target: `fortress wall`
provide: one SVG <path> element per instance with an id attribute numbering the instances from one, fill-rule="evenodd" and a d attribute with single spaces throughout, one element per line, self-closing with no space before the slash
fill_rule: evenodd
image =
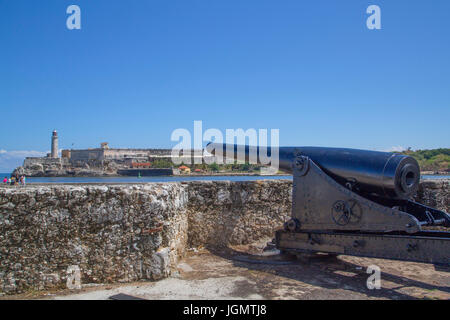
<path id="1" fill-rule="evenodd" d="M 88 149 L 84 150 L 71 150 L 71 155 L 70 160 L 73 161 L 78 161 L 99 160 L 103 160 L 104 158 L 104 149 Z"/>
<path id="2" fill-rule="evenodd" d="M 148 155 L 148 151 L 144 150 L 137 150 L 117 149 L 105 149 L 104 151 L 104 155 L 106 159 L 110 159 L 130 157 L 147 157 Z"/>
<path id="3" fill-rule="evenodd" d="M 126 157 L 133 157 L 164 156 L 171 157 L 171 150 L 157 149 L 84 149 L 82 150 L 70 150 L 71 156 L 71 161 L 85 161 L 89 160 L 122 159 Z"/>
<path id="4" fill-rule="evenodd" d="M 55 158 L 39 157 L 33 158 L 27 157 L 29 158 L 25 158 L 24 162 L 24 166 L 32 166 L 36 164 L 47 165 L 61 165 L 65 159 L 64 160 L 60 158 Z"/>
<path id="5" fill-rule="evenodd" d="M 260 181 L 234 182 L 225 181 L 217 182 L 190 182 L 187 190 L 189 195 L 188 210 L 188 219 L 189 223 L 188 234 L 188 239 L 190 246 L 194 247 L 202 245 L 220 247 L 231 245 L 248 244 L 266 237 L 273 237 L 275 230 L 280 227 L 289 219 L 291 211 L 292 183 L 288 181 L 275 180 L 271 181 Z"/>
<path id="6" fill-rule="evenodd" d="M 188 248 L 197 246 L 216 247 L 250 243 L 270 236 L 290 217 L 292 181 L 267 181 L 162 183 L 131 185 L 65 185 L 10 187 L 0 186 L 0 292 L 7 294 L 66 287 L 68 266 L 77 266 L 81 271 L 81 283 L 103 283 L 126 282 L 141 280 L 157 280 L 168 276 Z M 449 181 L 427 181 L 421 184 L 417 200 L 450 212 L 449 195 Z"/>
<path id="7" fill-rule="evenodd" d="M 419 189 L 416 195 L 416 200 L 419 202 L 431 207 L 450 213 L 450 180 L 427 180 L 420 183 Z"/>
<path id="8" fill-rule="evenodd" d="M 70 266 L 78 266 L 81 270 L 81 282 L 86 283 L 130 282 L 142 279 L 156 280 L 170 275 L 170 266 L 174 265 L 179 257 L 183 256 L 187 241 L 186 194 L 184 187 L 179 184 L 153 184 L 151 185 L 93 186 L 63 186 L 10 188 L 0 187 L 0 292 L 11 293 L 66 287 L 67 271 Z"/>
<path id="9" fill-rule="evenodd" d="M 140 157 L 163 156 L 170 157 L 171 155 L 171 150 L 169 149 L 105 149 L 104 151 L 104 155 L 106 159 L 111 159 L 129 157 Z"/>

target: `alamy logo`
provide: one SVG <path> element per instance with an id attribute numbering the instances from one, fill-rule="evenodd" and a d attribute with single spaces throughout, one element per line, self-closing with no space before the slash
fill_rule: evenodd
<path id="1" fill-rule="evenodd" d="M 66 25 L 69 30 L 77 29 L 77 30 L 81 29 L 81 10 L 79 6 L 75 5 L 71 5 L 67 8 L 66 13 L 71 15 L 66 19 Z"/>
<path id="2" fill-rule="evenodd" d="M 366 9 L 367 14 L 371 14 L 370 15 L 367 19 L 366 24 L 368 29 L 371 30 L 375 30 L 373 29 L 380 30 L 381 28 L 381 10 L 379 6 L 375 5 L 371 5 Z"/>
<path id="3" fill-rule="evenodd" d="M 75 30 L 73 29 L 81 30 L 81 8 L 77 5 L 71 5 L 67 7 L 66 13 L 71 15 L 66 19 L 66 25 L 69 30 Z M 366 21 L 366 25 L 369 30 L 381 30 L 381 8 L 377 5 L 370 5 L 365 12 L 370 15 Z"/>
<path id="4" fill-rule="evenodd" d="M 371 274 L 367 280 L 366 284 L 368 289 L 370 290 L 377 289 L 381 289 L 381 272 L 380 267 L 379 267 L 375 265 L 370 265 L 367 269 L 366 274 Z"/>
<path id="5" fill-rule="evenodd" d="M 71 265 L 73 266 L 69 266 L 66 272 L 67 276 L 67 280 L 66 285 L 68 289 L 73 290 L 77 290 L 81 289 L 81 273 L 80 269 L 78 265 Z"/>
<path id="6" fill-rule="evenodd" d="M 245 130 L 241 128 L 237 129 L 226 129 L 225 136 L 225 140 L 223 133 L 219 129 L 211 128 L 203 132 L 203 125 L 202 121 L 194 121 L 193 141 L 190 130 L 180 128 L 173 131 L 171 137 L 171 141 L 178 142 L 172 149 L 171 157 L 174 164 L 202 164 L 203 162 L 207 164 L 227 164 L 240 163 L 259 164 L 267 167 L 261 167 L 261 174 L 273 174 L 279 171 L 279 129 L 270 129 L 270 145 L 268 141 L 268 129 L 262 129 L 257 130 L 252 128 Z M 215 142 L 204 149 L 203 143 L 208 142 Z M 226 149 L 224 151 L 224 141 L 226 145 Z M 237 145 L 237 151 L 233 148 Z M 247 145 L 247 150 L 243 147 Z"/>

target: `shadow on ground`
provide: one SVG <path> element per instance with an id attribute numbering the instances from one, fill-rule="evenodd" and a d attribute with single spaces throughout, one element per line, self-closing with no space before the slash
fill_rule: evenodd
<path id="1" fill-rule="evenodd" d="M 450 299 L 450 275 L 448 267 L 440 267 L 437 272 L 432 265 L 379 259 L 362 258 L 345 256 L 335 256 L 319 255 L 302 257 L 287 264 L 270 264 L 273 259 L 267 258 L 267 265 L 257 258 L 256 263 L 249 263 L 244 260 L 252 260 L 256 256 L 230 248 L 218 249 L 208 248 L 212 254 L 229 261 L 236 268 L 249 270 L 259 294 L 269 299 L 287 298 L 300 299 L 394 299 Z M 370 274 L 366 272 L 368 265 L 378 265 L 381 270 L 381 289 L 368 289 L 367 281 Z M 244 288 L 250 284 L 241 284 Z M 280 291 L 284 291 L 282 296 L 280 298 Z M 278 281 L 272 284 L 271 281 Z M 273 279 L 274 275 L 278 279 Z"/>

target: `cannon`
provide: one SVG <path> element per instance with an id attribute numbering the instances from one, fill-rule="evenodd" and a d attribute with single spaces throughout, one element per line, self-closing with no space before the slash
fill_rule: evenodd
<path id="1" fill-rule="evenodd" d="M 450 219 L 450 214 L 416 202 L 412 198 L 418 189 L 420 178 L 420 169 L 416 160 L 409 156 L 395 153 L 339 148 L 305 147 L 279 147 L 275 150 L 268 148 L 210 143 L 205 149 L 217 157 L 221 153 L 224 158 L 247 161 L 254 159 L 261 164 L 261 154 L 269 156 L 278 154 L 279 168 L 293 174 L 292 210 L 291 217 L 275 235 L 275 245 L 280 251 L 294 254 L 323 252 L 335 255 L 339 254 L 441 264 L 450 264 Z"/>

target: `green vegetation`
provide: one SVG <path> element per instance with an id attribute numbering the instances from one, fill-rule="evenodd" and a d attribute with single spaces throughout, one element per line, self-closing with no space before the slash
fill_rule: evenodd
<path id="1" fill-rule="evenodd" d="M 219 171 L 219 165 L 217 163 L 213 163 L 208 166 L 209 170 L 215 172 Z"/>
<path id="2" fill-rule="evenodd" d="M 221 164 L 213 163 L 209 165 L 205 163 L 199 164 L 193 164 L 187 165 L 183 163 L 179 165 L 175 165 L 170 159 L 158 159 L 151 161 L 151 167 L 154 168 L 172 168 L 172 167 L 176 168 L 185 165 L 189 167 L 192 171 L 196 170 L 200 170 L 202 172 L 237 172 L 235 173 L 244 172 L 255 172 L 259 170 L 261 166 L 259 165 L 253 165 L 248 163 L 238 164 L 236 161 L 232 164 Z"/>
<path id="3" fill-rule="evenodd" d="M 169 160 L 165 159 L 156 159 L 158 160 L 154 160 L 151 164 L 153 168 L 169 168 L 173 167 L 173 163 Z"/>
<path id="4" fill-rule="evenodd" d="M 418 161 L 422 171 L 431 171 L 450 172 L 450 148 L 444 148 L 428 150 L 422 150 L 412 151 L 409 147 L 409 149 L 401 153 L 414 157 Z"/>
<path id="5" fill-rule="evenodd" d="M 236 162 L 233 164 L 222 164 L 220 165 L 216 163 L 208 164 L 210 165 L 204 164 L 202 164 L 190 165 L 191 169 L 196 170 L 194 169 L 199 169 L 205 172 L 251 172 L 259 170 L 260 166 L 256 165 L 252 165 L 248 163 L 239 164 Z"/>

